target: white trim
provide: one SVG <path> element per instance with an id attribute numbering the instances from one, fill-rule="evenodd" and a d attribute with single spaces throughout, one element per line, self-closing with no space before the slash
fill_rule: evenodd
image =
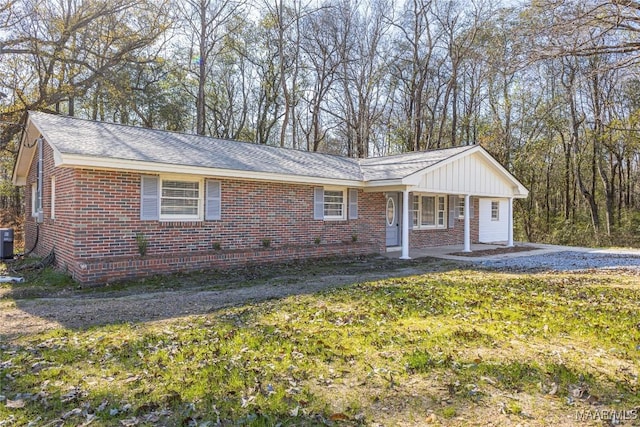
<path id="1" fill-rule="evenodd" d="M 448 198 L 445 194 L 421 193 L 413 192 L 411 202 L 411 211 L 414 212 L 413 219 L 417 219 L 418 225 L 411 224 L 412 230 L 423 230 L 446 229 L 448 228 Z M 434 197 L 434 225 L 425 225 L 421 224 L 422 202 L 423 197 Z M 413 208 L 413 197 L 419 197 L 418 208 L 418 212 L 417 217 Z M 441 211 L 443 214 L 443 219 L 444 223 L 442 225 L 438 224 L 438 216 Z M 444 198 L 444 210 L 439 209 L 440 198 Z"/>
<path id="2" fill-rule="evenodd" d="M 180 221 L 189 222 L 204 221 L 204 179 L 201 177 L 191 177 L 182 175 L 170 174 L 159 176 L 158 194 L 159 214 L 159 222 L 165 222 Z M 163 183 L 166 181 L 197 182 L 198 184 L 198 198 L 197 215 L 165 214 L 162 213 L 162 201 Z"/>
<path id="3" fill-rule="evenodd" d="M 400 258 L 406 260 L 411 259 L 409 253 L 409 196 L 409 189 L 404 189 L 402 193 L 403 204 L 402 215 L 402 240 L 401 238 L 402 252 Z"/>
<path id="4" fill-rule="evenodd" d="M 490 217 L 491 221 L 498 222 L 500 221 L 500 201 L 498 200 L 491 200 L 491 208 Z M 494 203 L 495 205 L 495 210 L 494 207 Z M 494 215 L 495 212 L 495 217 Z"/>
<path id="5" fill-rule="evenodd" d="M 59 161 L 56 161 L 55 166 L 60 167 L 85 168 L 142 172 L 181 174 L 221 178 L 229 178 L 253 181 L 285 182 L 290 183 L 326 185 L 361 188 L 365 186 L 365 182 L 356 180 L 334 179 L 310 176 L 292 175 L 278 173 L 247 171 L 232 169 L 223 169 L 149 162 L 121 159 L 112 159 L 86 156 L 74 154 L 61 154 Z"/>
<path id="6" fill-rule="evenodd" d="M 470 195 L 468 194 L 464 196 L 464 247 L 463 252 L 471 252 L 470 235 Z"/>
<path id="7" fill-rule="evenodd" d="M 466 209 L 466 196 L 468 195 L 464 195 L 464 197 L 460 197 L 456 195 L 457 199 L 457 204 L 455 208 L 457 212 L 454 216 L 457 219 L 464 219 L 466 214 L 465 215 Z"/>
<path id="8" fill-rule="evenodd" d="M 329 215 L 323 214 L 323 220 L 328 221 L 343 221 L 347 219 L 347 188 L 341 187 L 331 187 L 326 186 L 323 188 L 324 196 L 324 205 L 326 206 L 327 202 L 326 193 L 327 191 L 338 192 L 342 192 L 342 200 L 341 206 L 342 216 L 333 215 Z"/>
<path id="9" fill-rule="evenodd" d="M 513 247 L 514 245 L 513 234 L 513 199 L 512 197 L 508 199 L 508 236 L 507 247 Z"/>

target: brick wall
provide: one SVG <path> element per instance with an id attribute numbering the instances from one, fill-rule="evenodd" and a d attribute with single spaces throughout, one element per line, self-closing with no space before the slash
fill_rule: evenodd
<path id="1" fill-rule="evenodd" d="M 38 230 L 38 243 L 33 253 L 43 257 L 55 248 L 57 266 L 70 272 L 75 279 L 84 283 L 98 283 L 153 274 L 214 268 L 221 269 L 250 264 L 336 256 L 385 252 L 385 198 L 383 193 L 358 193 L 359 220 L 319 221 L 313 219 L 313 186 L 231 179 L 221 179 L 222 217 L 219 221 L 172 222 L 140 220 L 140 197 L 141 175 L 133 172 L 62 168 L 54 167 L 52 149 L 45 143 L 44 152 L 43 222 L 38 227 L 31 213 L 31 184 L 36 181 L 36 160 L 35 156 L 27 179 L 25 235 L 26 249 L 33 248 Z M 463 243 L 463 220 L 457 219 L 453 229 L 431 230 L 410 230 L 410 246 L 414 248 Z M 471 221 L 471 242 L 478 242 L 478 198 L 473 198 L 475 214 Z M 141 258 L 136 240 L 136 234 L 142 234 L 148 242 L 147 254 Z M 56 176 L 55 219 L 51 218 L 51 176 Z M 268 249 L 262 245 L 265 239 L 271 241 Z"/>
<path id="2" fill-rule="evenodd" d="M 76 211 L 77 224 L 83 228 L 76 233 L 75 257 L 78 262 L 78 280 L 90 282 L 132 277 L 131 269 L 141 273 L 232 267 L 244 264 L 349 254 L 379 253 L 384 250 L 384 199 L 381 194 L 359 192 L 359 220 L 319 221 L 313 219 L 313 186 L 221 179 L 222 214 L 220 221 L 140 221 L 140 175 L 135 173 L 87 170 L 79 170 L 77 178 L 78 205 Z M 142 234 L 148 242 L 148 252 L 144 259 L 140 259 L 136 239 L 136 234 Z M 262 246 L 265 239 L 270 241 L 269 249 Z M 357 235 L 357 244 L 353 244 L 352 238 Z"/>
<path id="3" fill-rule="evenodd" d="M 24 230 L 25 234 L 25 251 L 31 250 L 34 246 L 37 238 L 37 245 L 33 251 L 34 254 L 43 257 L 49 254 L 55 247 L 55 251 L 58 265 L 64 268 L 73 262 L 74 232 L 75 222 L 74 218 L 75 190 L 75 178 L 76 172 L 72 169 L 54 167 L 53 154 L 52 150 L 48 144 L 43 145 L 43 178 L 42 204 L 44 216 L 44 221 L 38 225 L 32 215 L 32 184 L 36 182 L 37 174 L 37 150 L 34 156 L 28 176 L 24 193 L 26 201 Z M 51 218 L 51 186 L 51 176 L 55 176 L 55 189 L 56 193 L 55 208 L 55 220 Z"/>
<path id="4" fill-rule="evenodd" d="M 129 172 L 60 168 L 54 168 L 51 148 L 45 146 L 45 156 L 43 204 L 45 221 L 39 226 L 39 239 L 35 254 L 45 256 L 55 247 L 58 266 L 69 271 L 77 281 L 90 283 L 110 281 L 156 273 L 212 268 L 225 268 L 250 263 L 293 260 L 336 255 L 378 253 L 385 250 L 384 197 L 381 193 L 358 193 L 359 220 L 319 221 L 313 219 L 313 186 L 278 183 L 221 179 L 222 219 L 217 221 L 169 222 L 140 220 L 140 174 Z M 35 243 L 36 221 L 31 216 L 31 185 L 36 179 L 36 161 L 35 157 L 27 181 L 27 216 L 25 227 L 27 249 Z M 56 219 L 51 219 L 51 175 L 56 175 Z M 139 254 L 136 236 L 140 232 L 148 242 L 147 255 L 143 258 Z M 271 240 L 269 248 L 262 247 L 265 239 Z M 355 234 L 357 242 L 351 241 Z"/>
<path id="5" fill-rule="evenodd" d="M 464 245 L 464 219 L 455 219 L 454 228 L 417 230 L 410 229 L 409 241 L 411 248 L 421 248 L 437 246 L 454 245 Z M 472 197 L 474 214 L 470 219 L 471 231 L 470 233 L 471 243 L 478 243 L 479 233 L 479 199 L 476 197 Z"/>

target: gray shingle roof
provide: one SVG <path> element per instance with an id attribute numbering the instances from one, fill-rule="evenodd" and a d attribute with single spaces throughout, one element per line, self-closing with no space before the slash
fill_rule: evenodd
<path id="1" fill-rule="evenodd" d="M 416 152 L 393 156 L 363 159 L 357 159 L 215 138 L 93 121 L 32 111 L 29 117 L 50 144 L 62 154 L 74 154 L 91 157 L 128 160 L 250 172 L 260 172 L 322 178 L 367 181 L 400 179 L 472 147 L 460 147 L 423 152 Z"/>

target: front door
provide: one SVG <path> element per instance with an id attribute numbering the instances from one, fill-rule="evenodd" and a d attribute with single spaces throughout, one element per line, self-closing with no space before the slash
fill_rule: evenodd
<path id="1" fill-rule="evenodd" d="M 386 201 L 386 246 L 388 247 L 401 246 L 401 216 L 399 198 L 399 193 L 388 193 Z"/>

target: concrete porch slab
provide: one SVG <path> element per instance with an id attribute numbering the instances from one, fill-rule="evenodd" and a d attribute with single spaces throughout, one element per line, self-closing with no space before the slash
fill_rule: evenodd
<path id="1" fill-rule="evenodd" d="M 409 254 L 412 259 L 415 258 L 430 257 L 469 262 L 478 262 L 531 256 L 556 253 L 569 251 L 574 252 L 601 254 L 635 255 L 640 256 L 640 249 L 622 248 L 592 248 L 565 246 L 523 242 L 515 242 L 515 246 L 519 247 L 530 248 L 530 250 L 522 250 L 517 252 L 503 253 L 497 253 L 494 255 L 482 255 L 474 256 L 473 253 L 494 249 L 507 248 L 505 244 L 472 244 L 470 256 L 465 256 L 453 255 L 463 251 L 463 244 L 455 245 L 441 246 L 417 249 L 411 249 Z M 400 258 L 401 251 L 391 251 L 384 255 L 390 258 Z"/>

